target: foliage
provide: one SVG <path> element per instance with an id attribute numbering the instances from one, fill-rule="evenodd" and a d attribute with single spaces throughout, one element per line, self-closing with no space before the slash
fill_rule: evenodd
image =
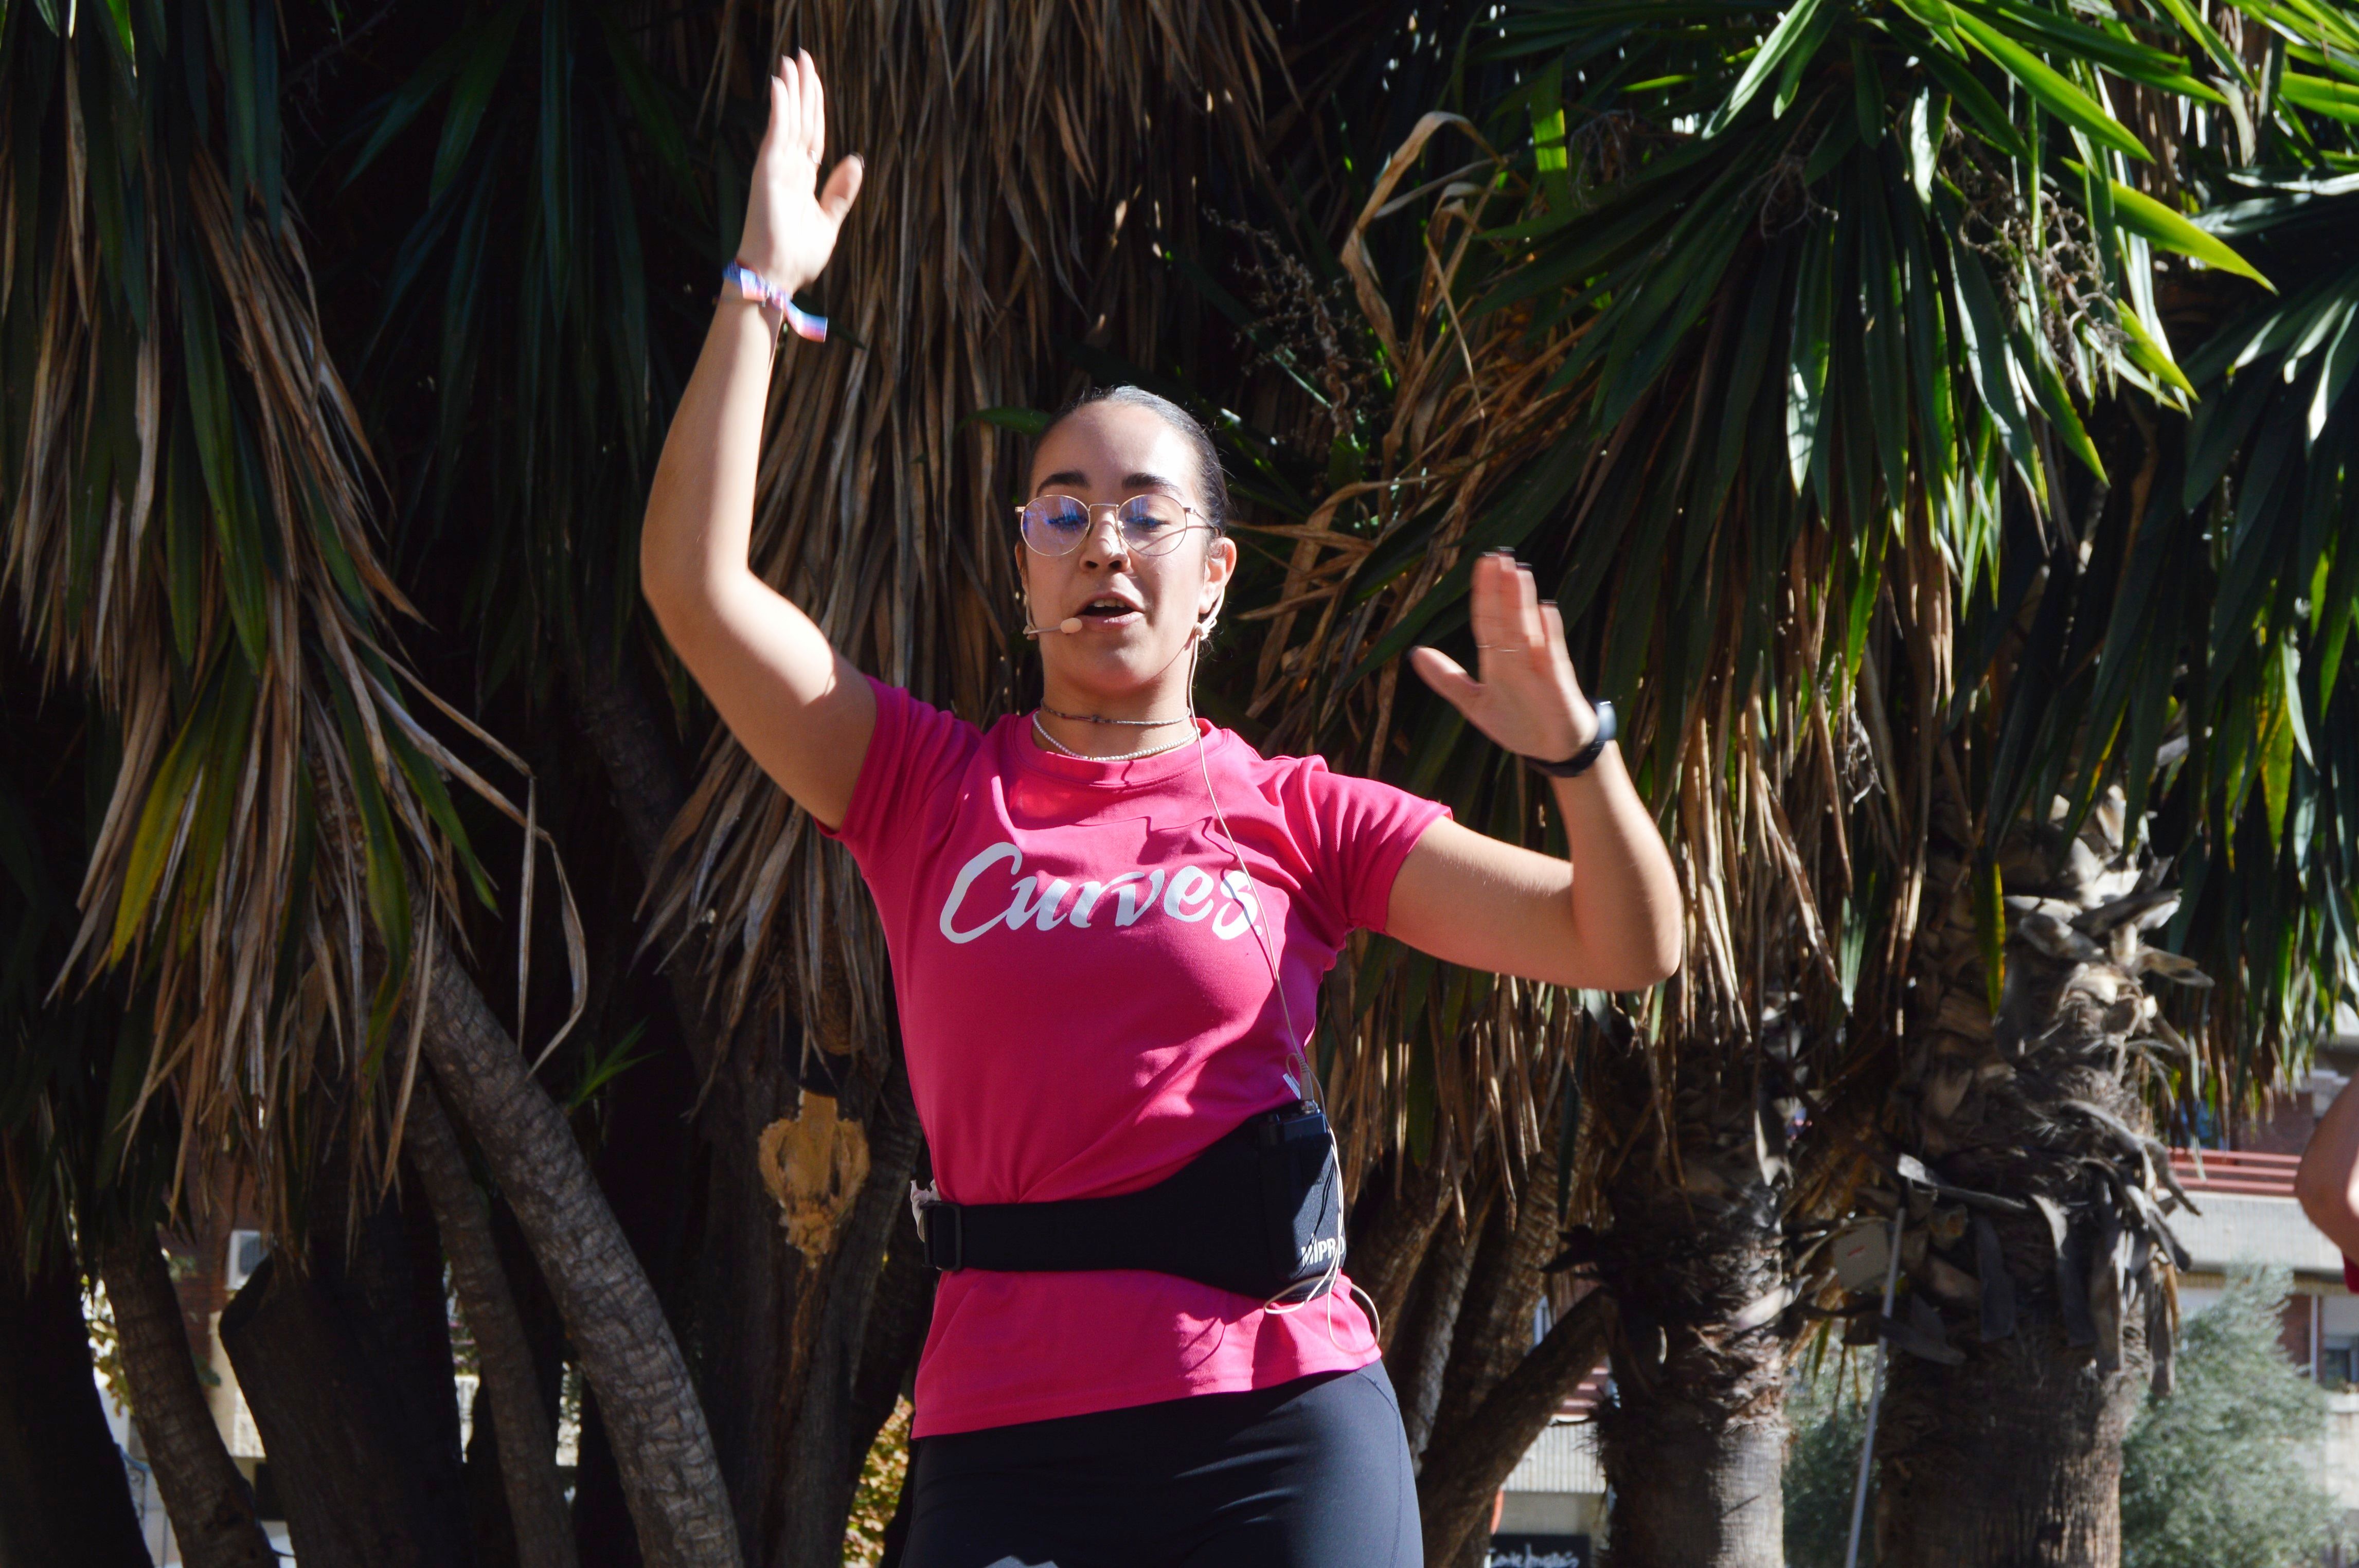
<path id="1" fill-rule="evenodd" d="M 0 77 L 11 84 L 0 129 L 0 223 L 8 236 L 0 280 L 0 493 L 7 496 L 6 578 L 20 629 L 49 683 L 78 687 L 109 740 L 109 786 L 93 815 L 67 970 L 79 981 L 118 971 L 140 995 L 153 1047 L 133 1061 L 128 1105 L 136 1115 L 163 1094 L 196 1156 L 238 1155 L 262 1173 L 265 1202 L 281 1203 L 292 1129 L 332 1141 L 336 1108 L 354 1111 L 348 1147 L 365 1162 L 415 1065 L 392 1036 L 415 943 L 430 944 L 466 881 L 489 901 L 446 784 L 452 773 L 485 790 L 411 712 L 416 694 L 386 643 L 386 622 L 408 604 L 375 559 L 371 463 L 358 413 L 324 347 L 310 265 L 283 173 L 278 16 L 272 7 L 156 4 L 110 7 L 76 30 L 47 5 L 0 9 Z M 322 1076 L 363 1091 L 341 1098 L 310 1093 Z"/>
<path id="2" fill-rule="evenodd" d="M 846 1530 L 843 1563 L 871 1568 L 880 1560 L 886 1529 L 894 1515 L 910 1462 L 909 1430 L 913 1411 L 908 1400 L 899 1400 L 863 1460 Z"/>
<path id="3" fill-rule="evenodd" d="M 1872 1359 L 1854 1360 L 1838 1350 L 1821 1357 L 1807 1357 L 1789 1379 L 1787 1410 L 1791 1438 L 1783 1476 L 1786 1557 L 1790 1568 L 1844 1568 L 1865 1416 L 1864 1385 L 1873 1373 Z M 1861 1564 L 1872 1568 L 1874 1541 L 1872 1530 L 1863 1535 Z M 1875 1503 L 1872 1472 L 1868 1519 Z"/>
<path id="4" fill-rule="evenodd" d="M 2289 1361 L 2282 1346 L 2279 1310 L 2289 1283 L 2282 1269 L 2232 1276 L 2223 1297 L 2186 1323 L 2181 1335 L 2175 1391 L 2151 1400 L 2134 1424 L 2122 1448 L 2123 1568 L 2288 1568 L 2314 1560 L 2339 1510 L 2316 1480 L 2327 1422 L 2325 1395 Z"/>

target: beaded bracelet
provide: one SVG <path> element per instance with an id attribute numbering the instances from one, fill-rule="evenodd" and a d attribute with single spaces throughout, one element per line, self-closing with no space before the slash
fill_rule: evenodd
<path id="1" fill-rule="evenodd" d="M 825 341 L 828 329 L 827 319 L 802 311 L 789 298 L 788 292 L 758 273 L 734 261 L 723 268 L 723 287 L 735 288 L 743 298 L 782 311 L 788 326 L 799 336 L 812 341 Z"/>

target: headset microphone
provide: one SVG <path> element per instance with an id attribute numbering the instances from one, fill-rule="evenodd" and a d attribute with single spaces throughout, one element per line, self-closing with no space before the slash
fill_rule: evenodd
<path id="1" fill-rule="evenodd" d="M 1069 634 L 1077 633 L 1082 631 L 1084 623 L 1081 617 L 1071 616 L 1063 620 L 1057 628 L 1060 632 Z"/>

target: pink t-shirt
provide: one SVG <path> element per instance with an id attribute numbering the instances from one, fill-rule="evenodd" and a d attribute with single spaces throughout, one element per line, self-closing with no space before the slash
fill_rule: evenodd
<path id="1" fill-rule="evenodd" d="M 1374 780 L 1332 774 L 1319 759 L 1263 758 L 1237 735 L 1205 725 L 1202 756 L 1253 879 L 1242 878 L 1216 826 L 1196 745 L 1125 764 L 1078 761 L 1038 750 L 1026 719 L 1006 718 L 989 732 L 875 681 L 877 723 L 839 836 L 856 860 L 877 903 L 890 953 L 910 1080 L 942 1196 L 962 1204 L 1048 1201 L 1132 1192 L 1162 1180 L 1247 1117 L 1288 1102 L 1287 1027 L 1251 918 L 1259 897 L 1296 1030 L 1308 1033 L 1317 1016 L 1317 986 L 1352 928 L 1383 929 L 1396 871 L 1443 807 Z M 1367 1319 L 1344 1289 L 1292 1313 L 1266 1314 L 1255 1300 L 1157 1271 L 1015 1273 L 969 1270 L 942 1275 L 916 1381 L 915 1433 L 945 1433 L 1275 1384 L 1316 1372 L 1355 1368 L 1378 1358 Z"/>

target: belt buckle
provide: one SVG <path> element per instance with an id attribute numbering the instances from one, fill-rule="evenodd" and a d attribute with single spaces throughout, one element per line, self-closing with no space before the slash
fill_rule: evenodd
<path id="1" fill-rule="evenodd" d="M 958 1271 L 963 1267 L 963 1232 L 958 1206 L 940 1197 L 937 1184 L 931 1182 L 922 1188 L 912 1181 L 908 1194 L 914 1220 L 930 1264 L 942 1271 Z M 950 1221 L 940 1236 L 946 1247 L 938 1249 L 935 1226 L 938 1218 Z M 937 1253 L 947 1249 L 950 1260 L 946 1262 Z"/>

